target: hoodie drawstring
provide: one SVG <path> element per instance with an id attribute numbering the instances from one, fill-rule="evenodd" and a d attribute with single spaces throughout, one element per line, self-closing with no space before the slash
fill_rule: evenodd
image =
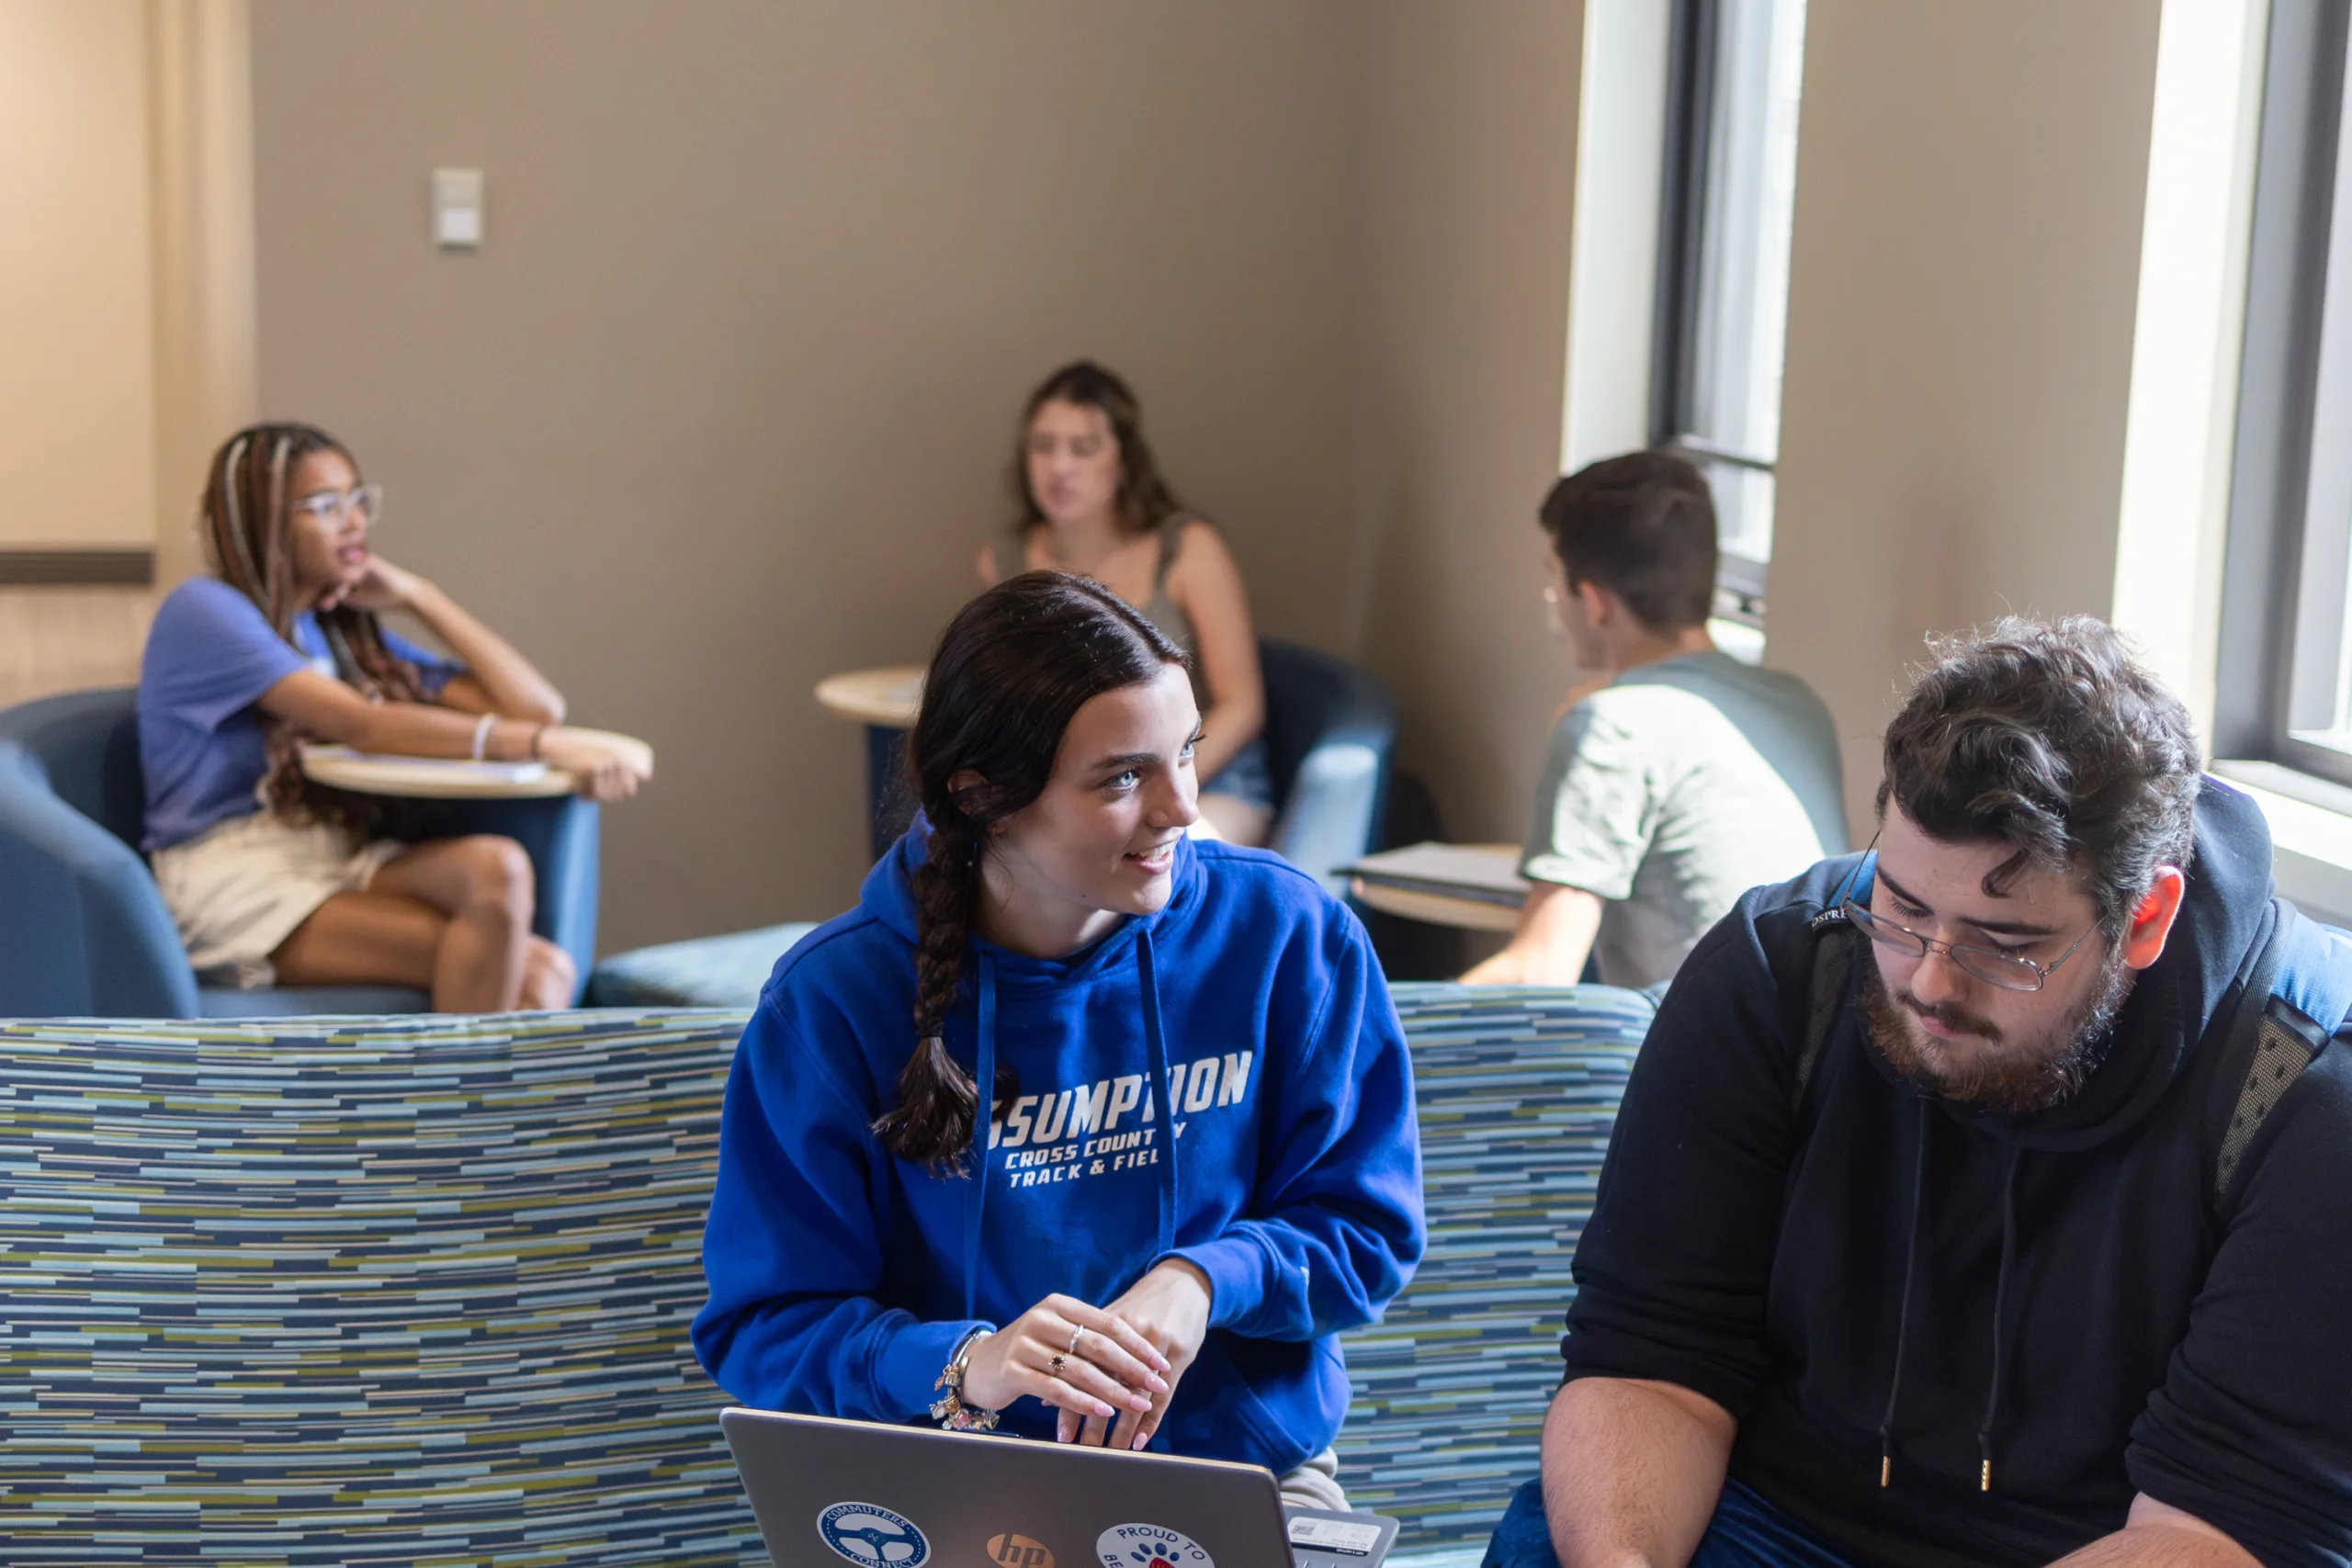
<path id="1" fill-rule="evenodd" d="M 965 1319 L 975 1320 L 982 1225 L 986 1201 L 989 1140 L 992 1135 L 996 1044 L 996 996 L 995 967 L 992 956 L 984 949 L 979 953 L 975 1106 L 971 1146 L 978 1167 L 972 1177 L 964 1248 Z"/>
<path id="2" fill-rule="evenodd" d="M 2007 1292 L 2014 1260 L 2017 1231 L 2015 1192 L 2023 1147 L 2012 1146 L 2003 1185 L 2001 1247 L 1993 1308 L 1991 1374 L 1984 1412 L 1978 1434 L 1981 1492 L 1990 1492 L 1992 1439 L 2000 1412 L 2004 1376 Z M 1918 1099 L 1919 1122 L 1905 1265 L 1890 1391 L 1879 1432 L 1882 1452 L 1880 1487 L 1888 1487 L 1891 1478 L 1892 1434 L 1903 1381 L 1922 1215 L 1929 1116 L 1927 1099 Z"/>
<path id="3" fill-rule="evenodd" d="M 2015 1188 L 2023 1148 L 2013 1145 L 2003 1189 L 2002 1239 L 1993 1310 L 1991 1378 L 1984 1417 L 1978 1437 L 1980 1454 L 1980 1491 L 1990 1493 L 1991 1439 L 1999 1411 L 2003 1382 L 2006 1301 L 2014 1255 L 2016 1233 Z"/>
<path id="4" fill-rule="evenodd" d="M 1928 1104 L 1924 1097 L 1917 1100 L 1918 1115 L 1917 1140 L 1904 1280 L 1898 1314 L 1897 1337 L 1888 1400 L 1879 1430 L 1882 1450 L 1880 1487 L 1888 1487 L 1891 1479 L 1892 1433 L 1903 1381 L 1921 1220 L 1927 1157 Z"/>
<path id="5" fill-rule="evenodd" d="M 1157 1103 L 1155 1119 L 1166 1131 L 1165 1157 L 1159 1164 L 1164 1174 L 1159 1187 L 1158 1246 L 1154 1259 L 1166 1257 L 1175 1247 L 1179 1154 L 1173 1122 L 1175 1092 L 1171 1086 L 1157 989 L 1154 950 L 1148 925 L 1138 930 L 1136 948 L 1141 1006 L 1152 1088 L 1166 1101 Z"/>

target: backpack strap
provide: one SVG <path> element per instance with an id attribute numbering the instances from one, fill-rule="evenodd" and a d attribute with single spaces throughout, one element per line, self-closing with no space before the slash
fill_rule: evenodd
<path id="1" fill-rule="evenodd" d="M 1855 960 L 1865 936 L 1843 913 L 1847 900 L 1868 901 L 1874 878 L 1875 852 L 1867 855 L 1832 897 L 1830 904 L 1812 918 L 1807 926 L 1814 938 L 1799 1052 L 1792 1086 L 1791 1110 L 1801 1116 L 1808 1092 L 1829 1038 L 1849 993 Z"/>
<path id="2" fill-rule="evenodd" d="M 2267 1116 L 2352 1014 L 2352 938 L 2305 917 L 2284 898 L 2274 898 L 2274 927 L 2240 993 L 2228 1035 L 2233 1059 L 2242 1063 L 2231 1111 L 2212 1167 L 2211 1184 L 2217 1218 L 2224 1213 L 2242 1158 Z"/>

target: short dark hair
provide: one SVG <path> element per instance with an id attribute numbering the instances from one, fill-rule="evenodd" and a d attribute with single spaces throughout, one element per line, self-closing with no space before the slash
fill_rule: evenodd
<path id="1" fill-rule="evenodd" d="M 1707 481 L 1692 463 L 1668 452 L 1640 451 L 1598 461 L 1555 482 L 1538 512 L 1571 587 L 1589 581 L 1615 593 L 1640 621 L 1656 631 L 1671 632 L 1704 624 L 1712 610 L 1718 556 L 1717 522 Z"/>
<path id="2" fill-rule="evenodd" d="M 1883 739 L 1884 775 L 1875 803 L 1882 820 L 1890 799 L 1928 835 L 1949 843 L 2000 840 L 2016 851 L 1984 879 L 1986 893 L 1998 897 L 2027 864 L 2082 876 L 2110 936 L 2151 886 L 2159 866 L 2188 867 L 2202 757 L 2182 704 L 2135 659 L 2122 636 L 2097 618 L 2075 616 L 2050 623 L 2008 616 L 1973 633 L 1930 641 L 1933 661 L 1922 671 Z"/>

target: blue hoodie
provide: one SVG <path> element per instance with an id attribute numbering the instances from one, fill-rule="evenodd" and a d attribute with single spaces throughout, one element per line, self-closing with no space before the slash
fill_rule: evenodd
<path id="1" fill-rule="evenodd" d="M 1408 1280 L 1424 1243 L 1418 1137 L 1408 1046 L 1360 922 L 1304 874 L 1267 852 L 1180 841 L 1169 904 L 1065 960 L 1028 958 L 974 937 L 966 952 L 964 995 L 944 1029 L 949 1054 L 985 1085 L 1002 1066 L 1018 1076 L 1016 1095 L 958 1176 L 939 1177 L 888 1155 L 871 1130 L 912 1050 L 915 912 L 909 879 L 928 841 L 921 820 L 865 878 L 860 908 L 819 928 L 780 961 L 741 1039 L 724 1103 L 719 1167 L 702 1255 L 710 1294 L 692 1330 L 701 1364 L 746 1405 L 898 1423 L 926 1417 L 935 1380 L 967 1331 L 1006 1324 L 1053 1292 L 1106 1304 L 1163 1258 L 1188 1258 L 1213 1284 L 1210 1330 L 1150 1447 L 1289 1470 L 1331 1443 L 1350 1399 L 1337 1333 L 1371 1321 Z M 1049 1437 L 1055 1413 L 1028 1398 L 1004 1412 L 1005 1430 Z"/>

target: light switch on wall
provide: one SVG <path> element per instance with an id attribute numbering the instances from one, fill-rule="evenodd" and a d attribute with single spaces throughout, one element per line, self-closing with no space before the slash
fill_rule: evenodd
<path id="1" fill-rule="evenodd" d="M 441 168 L 432 172 L 433 232 L 435 244 L 444 249 L 476 249 L 482 243 L 484 231 L 483 212 L 484 176 L 481 169 Z"/>

